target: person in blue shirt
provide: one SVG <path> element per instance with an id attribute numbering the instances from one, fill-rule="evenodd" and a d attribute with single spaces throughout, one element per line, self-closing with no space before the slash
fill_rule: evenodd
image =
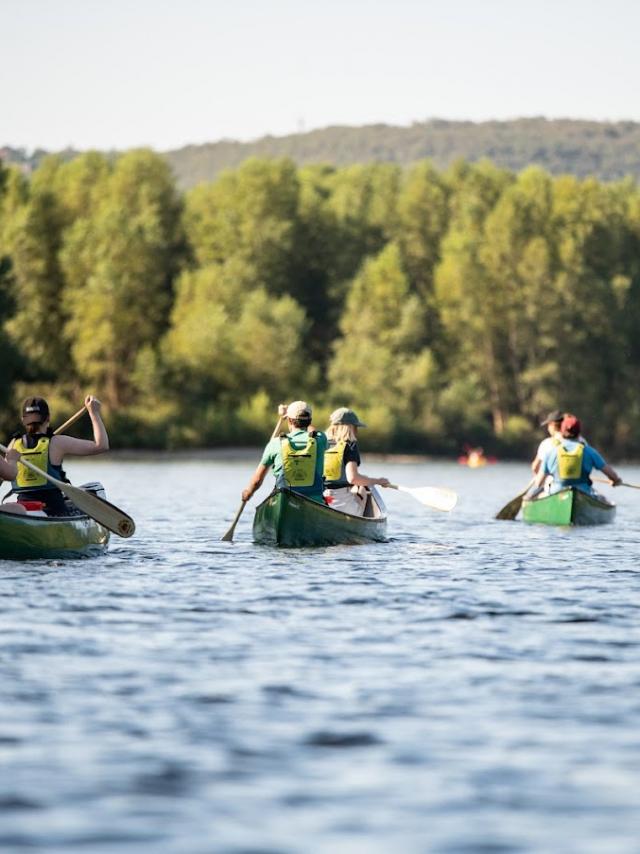
<path id="1" fill-rule="evenodd" d="M 567 413 L 562 420 L 559 433 L 546 451 L 537 475 L 531 495 L 532 498 L 539 493 L 546 477 L 550 475 L 553 479 L 549 492 L 554 493 L 569 487 L 576 487 L 587 494 L 594 494 L 593 487 L 589 476 L 593 469 L 601 470 L 611 480 L 613 487 L 618 485 L 623 481 L 617 473 L 594 448 L 586 444 L 581 438 L 581 425 L 579 419 L 573 415 Z"/>
<path id="2" fill-rule="evenodd" d="M 289 425 L 289 432 L 271 439 L 265 449 L 261 460 L 248 485 L 242 493 L 242 500 L 246 502 L 261 486 L 268 471 L 272 468 L 276 481 L 276 488 L 290 489 L 324 505 L 323 488 L 324 455 L 327 448 L 327 438 L 325 434 L 315 430 L 311 425 L 312 407 L 304 401 L 294 401 L 285 409 Z"/>

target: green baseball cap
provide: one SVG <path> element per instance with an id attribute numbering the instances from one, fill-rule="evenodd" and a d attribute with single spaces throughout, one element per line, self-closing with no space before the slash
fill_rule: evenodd
<path id="1" fill-rule="evenodd" d="M 330 422 L 332 425 L 345 424 L 360 427 L 366 427 L 367 425 L 360 421 L 356 413 L 352 410 L 346 407 L 341 407 L 334 411 L 330 416 Z"/>

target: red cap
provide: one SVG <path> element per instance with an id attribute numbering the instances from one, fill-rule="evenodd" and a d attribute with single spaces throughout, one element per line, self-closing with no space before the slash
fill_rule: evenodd
<path id="1" fill-rule="evenodd" d="M 577 438 L 581 433 L 581 424 L 579 419 L 572 415 L 566 415 L 562 421 L 560 428 L 562 436 L 569 438 Z"/>

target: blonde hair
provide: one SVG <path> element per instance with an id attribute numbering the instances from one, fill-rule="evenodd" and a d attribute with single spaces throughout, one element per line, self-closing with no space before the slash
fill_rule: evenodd
<path id="1" fill-rule="evenodd" d="M 357 434 L 354 426 L 350 424 L 331 424 L 328 428 L 326 432 L 328 439 L 336 442 L 347 441 L 357 441 Z"/>

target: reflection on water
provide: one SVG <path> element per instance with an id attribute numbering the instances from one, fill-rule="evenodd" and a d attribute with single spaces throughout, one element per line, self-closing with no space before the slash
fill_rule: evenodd
<path id="1" fill-rule="evenodd" d="M 617 490 L 618 520 L 609 527 L 566 531 L 491 520 L 494 513 L 527 484 L 529 474 L 523 465 L 501 465 L 474 470 L 441 463 L 409 465 L 369 464 L 364 468 L 409 486 L 444 485 L 458 489 L 461 501 L 451 516 L 435 514 L 403 494 L 386 492 L 392 541 L 370 546 L 288 551 L 254 547 L 250 536 L 251 507 L 244 513 L 233 544 L 221 543 L 253 464 L 193 460 L 179 465 L 162 458 L 155 463 L 85 461 L 68 467 L 75 480 L 101 479 L 111 500 L 132 512 L 139 526 L 134 540 L 117 541 L 104 558 L 78 562 L 0 563 L 0 850 L 58 852 L 285 852 L 638 851 L 640 739 L 637 525 L 640 497 L 631 490 Z M 640 479 L 640 472 L 620 466 L 629 481 Z"/>

